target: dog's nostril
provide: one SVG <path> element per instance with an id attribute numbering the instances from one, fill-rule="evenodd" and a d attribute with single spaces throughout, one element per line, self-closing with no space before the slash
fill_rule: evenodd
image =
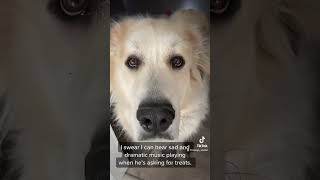
<path id="1" fill-rule="evenodd" d="M 155 132 L 157 127 L 156 123 L 152 120 L 150 119 L 145 119 L 143 120 L 139 120 L 140 122 L 141 127 L 146 131 L 149 132 Z"/>
<path id="2" fill-rule="evenodd" d="M 166 119 L 162 119 L 159 123 L 158 127 L 159 125 L 159 131 L 165 131 L 171 124 L 171 122 Z"/>
<path id="3" fill-rule="evenodd" d="M 162 125 L 166 123 L 168 121 L 166 119 L 162 119 L 160 122 L 160 125 Z"/>
<path id="4" fill-rule="evenodd" d="M 150 129 L 151 124 L 152 126 L 152 121 L 149 119 L 143 119 L 142 123 L 141 121 L 141 126 L 144 128 Z"/>
<path id="5" fill-rule="evenodd" d="M 145 119 L 144 122 L 146 125 L 151 125 L 152 123 L 150 119 Z"/>

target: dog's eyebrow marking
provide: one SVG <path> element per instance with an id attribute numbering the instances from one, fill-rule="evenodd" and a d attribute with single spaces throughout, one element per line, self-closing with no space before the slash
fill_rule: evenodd
<path id="1" fill-rule="evenodd" d="M 137 41 L 131 40 L 129 42 L 130 46 L 134 47 L 136 49 L 140 49 L 139 44 Z"/>
<path id="2" fill-rule="evenodd" d="M 176 47 L 178 45 L 185 45 L 185 39 L 183 38 L 177 37 L 172 39 L 170 44 L 172 47 Z"/>
<path id="3" fill-rule="evenodd" d="M 181 41 L 176 40 L 172 42 L 171 43 L 171 47 L 173 48 L 177 46 L 180 42 Z"/>

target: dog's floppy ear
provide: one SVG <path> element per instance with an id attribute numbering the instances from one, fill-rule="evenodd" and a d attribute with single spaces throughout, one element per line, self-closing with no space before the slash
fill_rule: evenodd
<path id="1" fill-rule="evenodd" d="M 209 20 L 207 16 L 203 13 L 199 11 L 195 10 L 180 10 L 172 14 L 171 19 L 177 23 L 178 25 L 185 26 L 186 37 L 187 37 L 195 47 L 194 48 L 196 56 L 197 61 L 196 63 L 197 67 L 196 67 L 199 72 L 202 79 L 210 77 L 210 52 L 209 48 L 210 44 L 210 35 Z M 193 71 L 193 75 L 197 72 Z M 195 74 L 194 77 L 198 77 Z"/>
<path id="2" fill-rule="evenodd" d="M 126 34 L 127 28 L 128 27 L 127 24 L 126 20 L 122 20 L 118 22 L 117 21 L 113 21 L 110 25 L 110 83 L 110 91 L 112 91 L 113 85 L 113 83 L 111 83 L 115 81 L 111 80 L 114 78 L 114 70 L 113 66 L 115 65 L 117 57 L 120 55 L 123 48 L 121 48 L 122 44 Z"/>
<path id="3" fill-rule="evenodd" d="M 119 47 L 122 37 L 124 27 L 123 23 L 119 22 L 113 21 L 110 26 L 110 57 L 112 61 L 113 57 L 117 54 L 117 50 Z"/>
<path id="4" fill-rule="evenodd" d="M 171 18 L 178 21 L 186 23 L 188 23 L 197 27 L 204 36 L 207 36 L 209 33 L 209 21 L 207 16 L 203 13 L 199 11 L 190 9 L 186 9 L 188 10 L 181 10 L 177 11 L 173 14 Z"/>
<path id="5" fill-rule="evenodd" d="M 124 48 L 120 48 L 126 38 L 128 32 L 128 28 L 133 25 L 137 23 L 139 23 L 139 19 L 141 19 L 141 16 L 135 16 L 133 17 L 125 17 L 118 21 L 113 20 L 113 21 L 110 26 L 110 56 L 111 58 L 116 56 L 119 53 L 121 53 L 121 50 Z"/>

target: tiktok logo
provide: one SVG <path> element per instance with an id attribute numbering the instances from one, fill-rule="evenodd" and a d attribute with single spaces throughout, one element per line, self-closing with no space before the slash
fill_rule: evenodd
<path id="1" fill-rule="evenodd" d="M 203 136 L 199 139 L 199 143 L 202 144 L 204 143 L 205 137 Z"/>
<path id="2" fill-rule="evenodd" d="M 204 152 L 208 151 L 208 146 L 205 142 L 205 138 L 206 139 L 203 135 L 199 140 L 199 144 L 196 145 L 197 148 L 195 149 L 191 149 L 191 151 Z"/>

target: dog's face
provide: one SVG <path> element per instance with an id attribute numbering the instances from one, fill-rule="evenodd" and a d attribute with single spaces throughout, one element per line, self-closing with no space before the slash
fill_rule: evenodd
<path id="1" fill-rule="evenodd" d="M 206 115 L 208 106 L 207 98 L 208 96 L 208 84 L 210 67 L 209 60 L 208 23 L 203 15 L 197 12 L 191 11 L 180 11 L 170 17 L 154 18 L 138 17 L 128 18 L 113 24 L 111 31 L 110 53 L 111 83 L 111 103 L 114 107 L 114 113 L 120 125 L 131 140 L 139 141 L 144 140 L 184 140 L 197 131 L 197 129 Z M 186 20 L 189 16 L 195 20 Z M 198 22 L 195 19 L 200 18 Z"/>

